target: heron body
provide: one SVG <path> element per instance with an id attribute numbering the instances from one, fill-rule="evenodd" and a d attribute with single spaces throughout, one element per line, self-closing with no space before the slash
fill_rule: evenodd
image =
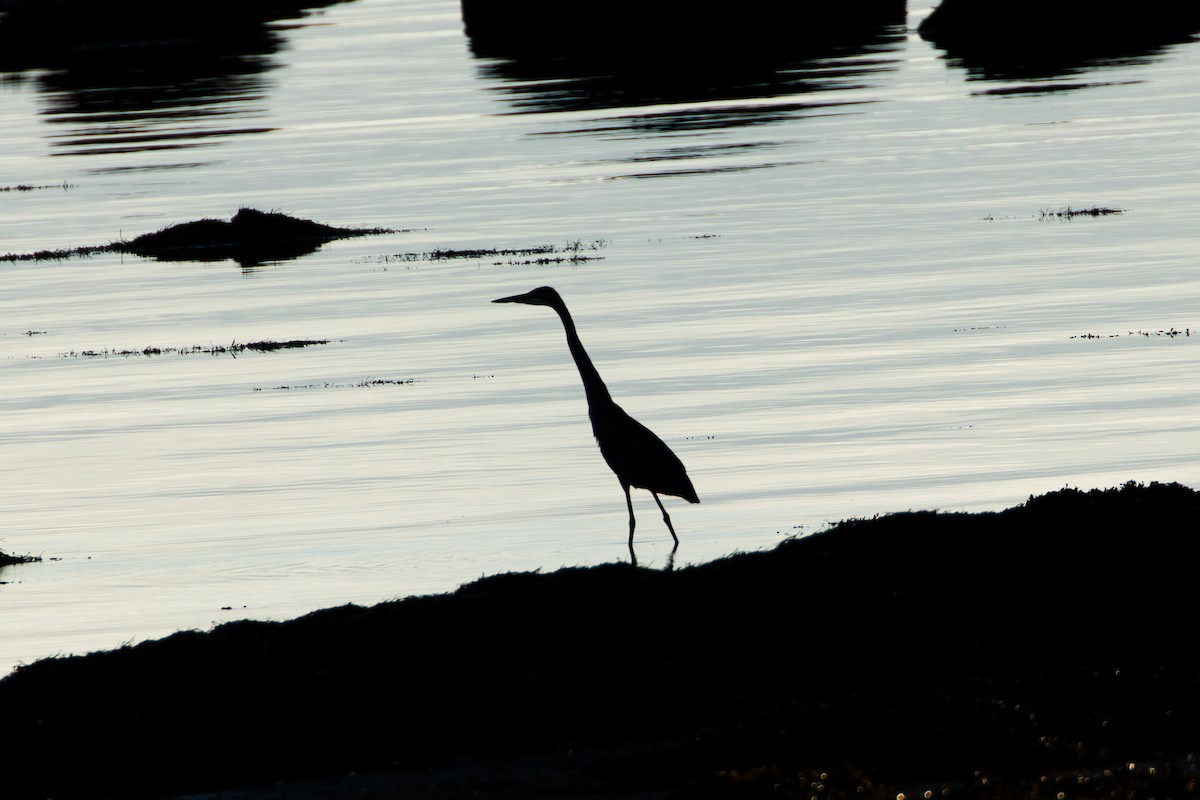
<path id="1" fill-rule="evenodd" d="M 594 434 L 604 459 L 616 475 L 624 491 L 629 513 L 629 545 L 631 554 L 636 523 L 630 493 L 631 487 L 650 491 L 662 512 L 664 520 L 677 546 L 678 540 L 667 512 L 658 495 L 663 494 L 680 497 L 692 503 L 700 501 L 681 461 L 661 439 L 646 427 L 634 419 L 612 400 L 607 388 L 583 347 L 572 318 L 561 296 L 551 287 L 543 286 L 524 294 L 496 299 L 496 303 L 517 303 L 548 306 L 557 312 L 564 327 L 569 350 L 578 368 L 584 387 Z"/>

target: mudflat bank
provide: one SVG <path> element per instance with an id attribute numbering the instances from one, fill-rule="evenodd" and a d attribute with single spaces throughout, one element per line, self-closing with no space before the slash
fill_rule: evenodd
<path id="1" fill-rule="evenodd" d="M 0 681 L 1 795 L 7 798 L 161 797 L 200 791 L 211 797 L 859 797 L 1068 797 L 1197 796 L 1200 739 L 1200 641 L 1190 617 L 1200 598 L 1200 494 L 1176 484 L 1131 485 L 1105 490 L 1063 489 L 995 514 L 911 512 L 846 522 L 772 549 L 665 573 L 622 564 L 483 578 L 444 595 L 327 609 L 287 622 L 234 622 L 113 651 L 36 661 Z"/>

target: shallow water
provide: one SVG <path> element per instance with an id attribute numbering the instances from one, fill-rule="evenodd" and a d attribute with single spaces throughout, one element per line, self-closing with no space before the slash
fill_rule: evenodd
<path id="1" fill-rule="evenodd" d="M 841 519 L 913 508 L 999 509 L 1060 486 L 1111 486 L 1128 480 L 1198 482 L 1196 217 L 1200 209 L 1198 46 L 1190 42 L 1029 78 L 986 78 L 904 29 L 884 31 L 868 47 L 791 65 L 766 82 L 658 93 L 472 56 L 454 0 L 356 0 L 275 27 L 222 73 L 120 91 L 33 69 L 0 84 L 0 187 L 57 186 L 0 193 L 0 251 L 14 253 L 109 242 L 203 216 L 227 218 L 240 206 L 273 209 L 335 225 L 388 226 L 400 233 L 331 243 L 300 259 L 245 270 L 234 263 L 165 263 L 113 254 L 73 261 L 0 263 L 1 548 L 53 559 L 0 572 L 0 671 L 50 654 L 83 652 L 243 617 L 281 619 L 326 606 L 448 590 L 484 574 L 627 559 L 623 495 L 592 443 L 582 389 L 551 311 L 489 300 L 551 283 L 567 298 L 588 349 L 618 402 L 661 435 L 686 463 L 703 503 L 666 502 L 681 538 L 677 566 L 762 547 Z M 265 353 L 120 355 L 121 351 L 291 339 L 329 340 L 328 344 Z M 438 249 L 527 248 L 545 243 L 592 260 L 528 264 L 529 256 L 422 259 Z M 649 494 L 639 493 L 638 557 L 661 568 L 671 543 Z M 1121 208 L 1120 215 L 1058 217 L 1065 208 Z"/>

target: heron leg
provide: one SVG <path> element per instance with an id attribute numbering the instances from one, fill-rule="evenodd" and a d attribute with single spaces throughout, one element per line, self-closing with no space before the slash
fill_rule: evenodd
<path id="1" fill-rule="evenodd" d="M 623 484 L 629 515 L 629 538 L 628 543 L 632 555 L 634 532 L 636 523 L 630 493 L 630 486 L 627 484 Z"/>
<path id="2" fill-rule="evenodd" d="M 677 547 L 679 542 L 672 525 L 670 518 L 657 493 L 652 492 L 652 494 L 662 512 L 664 521 L 666 524 Z M 631 531 L 631 542 L 632 540 L 632 529 Z"/>

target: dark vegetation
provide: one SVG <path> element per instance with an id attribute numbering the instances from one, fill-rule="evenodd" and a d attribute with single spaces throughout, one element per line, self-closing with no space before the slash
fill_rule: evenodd
<path id="1" fill-rule="evenodd" d="M 350 384 L 345 382 L 339 383 L 327 381 L 319 383 L 280 385 L 269 388 L 273 390 L 303 390 L 357 388 L 372 388 L 382 386 L 405 386 L 414 384 L 416 379 L 391 379 L 367 378 Z M 263 387 L 254 387 L 252 391 L 263 391 Z"/>
<path id="2" fill-rule="evenodd" d="M 1098 218 L 1123 214 L 1125 209 L 1097 206 L 1082 208 L 1075 208 L 1069 206 L 1056 209 L 1045 208 L 1040 210 L 1036 218 L 1042 221 L 1055 220 L 1067 222 L 1082 217 Z M 1018 219 L 1017 217 L 1002 216 L 998 217 L 990 214 L 982 218 L 987 221 Z M 1029 219 L 1027 215 L 1019 219 Z"/>
<path id="3" fill-rule="evenodd" d="M 328 344 L 329 340 L 324 339 L 318 340 L 297 339 L 283 341 L 267 340 L 245 343 L 241 343 L 234 341 L 227 345 L 196 345 L 181 347 L 166 347 L 148 346 L 141 349 L 113 349 L 65 351 L 58 354 L 63 358 L 97 358 L 143 356 L 152 357 L 166 355 L 188 355 L 197 354 L 220 355 L 227 354 L 235 356 L 246 351 L 259 352 L 271 352 L 283 349 L 290 349 L 318 345 Z"/>
<path id="4" fill-rule="evenodd" d="M 585 255 L 589 252 L 595 252 L 607 247 L 609 241 L 601 239 L 588 242 L 577 240 L 560 246 L 551 244 L 540 244 L 522 248 L 437 248 L 431 251 L 403 253 L 383 256 L 376 260 L 380 263 L 395 263 L 432 262 L 458 260 L 490 260 L 496 266 L 516 266 L 558 264 L 579 264 L 604 258 L 600 256 Z"/>
<path id="5" fill-rule="evenodd" d="M 534 777 L 519 766 L 575 758 L 550 796 L 795 797 L 1196 797 L 1199 771 L 1188 755 L 1200 749 L 1200 643 L 1191 617 L 1200 599 L 1200 494 L 1178 484 L 1127 485 L 1119 489 L 1053 492 L 997 514 L 910 512 L 847 522 L 775 548 L 667 573 L 620 564 L 483 578 L 446 595 L 410 598 L 367 608 L 347 605 L 282 623 L 240 621 L 107 652 L 37 661 L 0 681 L 0 752 L 12 766 L 2 777 L 5 798 L 123 798 L 358 773 L 377 782 L 374 797 L 446 797 L 428 782 L 483 759 L 504 766 L 500 780 L 469 785 L 461 796 L 527 797 Z"/>
<path id="6" fill-rule="evenodd" d="M 1104 207 L 1093 207 L 1078 209 L 1069 206 L 1059 209 L 1043 209 L 1040 213 L 1040 219 L 1047 219 L 1069 220 L 1079 217 L 1095 217 L 1116 215 L 1124 213 L 1124 209 Z"/>
<path id="7" fill-rule="evenodd" d="M 0 549 L 0 567 L 8 566 L 18 564 L 37 562 L 42 561 L 41 557 L 35 556 L 10 554 Z"/>
<path id="8" fill-rule="evenodd" d="M 1166 329 L 1127 331 L 1124 335 L 1120 333 L 1104 334 L 1085 333 L 1071 336 L 1072 339 L 1106 339 L 1121 338 L 1121 336 L 1151 338 L 1165 337 L 1171 339 L 1182 337 L 1190 337 L 1190 327 L 1180 330 L 1172 326 Z"/>
<path id="9" fill-rule="evenodd" d="M 107 253 L 126 253 L 168 261 L 217 261 L 232 259 L 245 268 L 259 266 L 266 263 L 293 259 L 316 251 L 324 244 L 334 240 L 395 232 L 385 228 L 347 228 L 331 226 L 279 213 L 242 208 L 228 221 L 207 218 L 169 226 L 158 231 L 141 235 L 131 240 L 120 240 L 106 245 L 90 246 L 0 256 L 0 261 L 43 261 L 92 256 Z"/>
<path id="10" fill-rule="evenodd" d="M 67 190 L 73 188 L 64 181 L 63 183 L 54 185 L 26 184 L 20 184 L 8 186 L 0 186 L 0 192 L 28 192 L 47 189 L 58 189 Z"/>

